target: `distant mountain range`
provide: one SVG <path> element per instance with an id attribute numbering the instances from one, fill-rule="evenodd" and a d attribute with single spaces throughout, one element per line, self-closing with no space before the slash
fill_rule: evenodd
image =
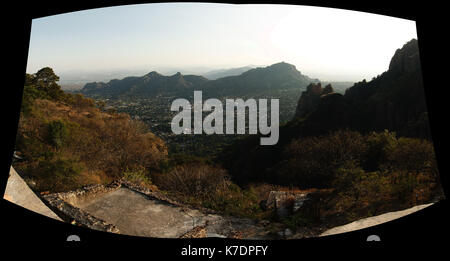
<path id="1" fill-rule="evenodd" d="M 238 75 L 224 77 L 213 80 L 209 80 L 203 76 L 175 74 L 170 76 L 165 76 L 154 71 L 140 77 L 127 77 L 121 80 L 112 80 L 107 83 L 99 82 L 87 83 L 81 91 L 84 94 L 115 98 L 123 96 L 130 97 L 152 97 L 159 94 L 175 94 L 181 96 L 191 93 L 195 90 L 202 90 L 206 96 L 213 96 L 217 97 L 247 95 L 268 91 L 295 89 L 299 90 L 305 88 L 309 83 L 318 81 L 300 73 L 295 66 L 284 62 L 281 62 L 267 67 L 250 69 Z M 235 70 L 216 72 L 216 75 L 223 74 L 236 73 L 246 67 L 242 67 Z"/>
<path id="2" fill-rule="evenodd" d="M 201 76 L 191 75 L 182 75 L 180 72 L 170 76 L 165 76 L 154 71 L 153 71 L 141 77 L 127 77 L 121 80 L 116 79 L 112 80 L 107 83 L 99 82 L 89 83 L 84 86 L 81 92 L 88 95 L 92 95 L 94 94 L 106 97 L 134 96 L 138 97 L 149 96 L 153 96 L 164 93 L 182 93 L 209 80 Z"/>

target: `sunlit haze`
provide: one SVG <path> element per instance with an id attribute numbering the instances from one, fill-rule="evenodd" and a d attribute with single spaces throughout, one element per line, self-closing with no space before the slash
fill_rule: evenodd
<path id="1" fill-rule="evenodd" d="M 253 65 L 264 66 L 283 61 L 292 64 L 305 75 L 322 80 L 347 81 L 358 81 L 371 78 L 387 70 L 389 62 L 395 51 L 412 38 L 417 38 L 415 22 L 408 20 L 367 13 L 328 8 L 288 5 L 242 5 L 195 3 L 167 3 L 124 6 L 96 9 L 57 15 L 33 20 L 30 43 L 27 72 L 32 73 L 45 66 L 52 67 L 57 74 L 73 71 L 90 72 L 116 70 L 168 71 L 172 68 L 196 72 Z"/>

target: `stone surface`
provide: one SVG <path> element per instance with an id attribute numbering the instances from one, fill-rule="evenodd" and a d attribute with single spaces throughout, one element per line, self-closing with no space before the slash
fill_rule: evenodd
<path id="1" fill-rule="evenodd" d="M 15 204 L 35 212 L 57 220 L 62 221 L 54 212 L 50 210 L 34 192 L 30 189 L 26 183 L 17 173 L 11 165 L 8 181 L 3 198 Z"/>

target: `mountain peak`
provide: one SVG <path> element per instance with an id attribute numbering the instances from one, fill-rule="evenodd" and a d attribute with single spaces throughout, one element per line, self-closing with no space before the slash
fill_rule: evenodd
<path id="1" fill-rule="evenodd" d="M 297 70 L 295 65 L 287 63 L 283 61 L 282 62 L 276 63 L 271 65 L 265 68 L 276 73 L 280 73 L 281 72 L 286 73 L 290 73 L 301 74 L 301 72 Z"/>
<path id="2" fill-rule="evenodd" d="M 287 63 L 283 61 L 282 62 L 276 63 L 269 66 L 269 68 L 283 68 L 292 69 L 296 69 L 296 67 L 294 65 Z"/>
<path id="3" fill-rule="evenodd" d="M 162 76 L 162 75 L 155 71 L 151 71 L 151 72 L 145 75 L 145 76 L 152 77 L 157 77 Z"/>

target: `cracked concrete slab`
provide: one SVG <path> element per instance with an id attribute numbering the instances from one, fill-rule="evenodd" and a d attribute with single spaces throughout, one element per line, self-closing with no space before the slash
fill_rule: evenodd
<path id="1" fill-rule="evenodd" d="M 45 195 L 44 199 L 53 207 L 77 223 L 93 229 L 135 236 L 165 238 L 194 237 L 222 237 L 262 239 L 268 239 L 268 233 L 263 227 L 256 224 L 254 220 L 220 215 L 214 211 L 207 209 L 194 209 L 186 205 L 171 199 L 159 192 L 150 190 L 124 180 L 118 180 L 106 186 L 100 185 L 91 185 L 72 191 Z"/>
<path id="2" fill-rule="evenodd" d="M 161 200 L 149 199 L 143 195 L 127 188 L 121 187 L 114 191 L 105 193 L 98 197 L 79 200 L 73 205 L 96 217 L 116 226 L 122 234 L 151 237 L 158 237 L 171 238 L 178 237 L 193 229 L 196 225 L 204 223 L 202 220 L 205 215 L 196 210 L 186 210 L 179 207 L 175 207 Z"/>

